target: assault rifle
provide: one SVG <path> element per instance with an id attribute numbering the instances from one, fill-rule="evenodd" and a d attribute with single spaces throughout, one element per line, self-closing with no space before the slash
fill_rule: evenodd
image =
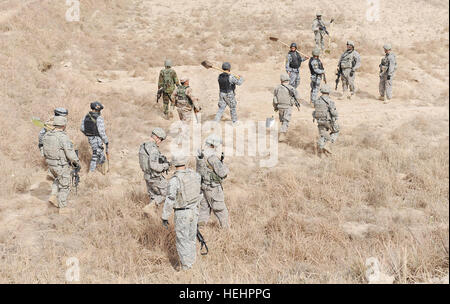
<path id="1" fill-rule="evenodd" d="M 81 169 L 81 166 L 79 165 L 75 166 L 74 166 L 72 171 L 71 172 L 71 182 L 73 187 L 75 187 L 75 192 L 77 195 L 77 190 L 79 182 L 80 182 L 80 178 L 79 173 Z M 75 152 L 78 158 L 78 150 L 75 150 Z"/>
<path id="2" fill-rule="evenodd" d="M 284 85 L 281 86 L 285 87 L 289 92 L 290 96 L 294 99 L 294 103 L 298 110 L 300 111 L 300 104 L 296 97 L 295 98 L 295 93 L 287 87 Z"/>
<path id="3" fill-rule="evenodd" d="M 168 158 L 164 155 L 161 155 L 158 161 L 161 164 L 167 163 L 169 166 L 169 168 L 171 164 L 170 163 L 167 159 Z M 167 169 L 162 172 L 165 172 L 167 176 L 169 169 L 168 167 Z"/>
<path id="4" fill-rule="evenodd" d="M 339 67 L 337 70 L 336 75 L 337 77 L 335 83 L 335 90 L 337 90 L 341 75 L 342 75 L 342 69 Z"/>
<path id="5" fill-rule="evenodd" d="M 163 89 L 162 86 L 159 90 L 158 88 L 157 95 L 156 103 L 158 103 L 160 98 L 162 97 L 163 93 Z"/>
<path id="6" fill-rule="evenodd" d="M 197 227 L 197 238 L 201 245 L 201 247 L 200 251 L 202 251 L 203 247 L 205 247 L 206 252 L 201 252 L 201 255 L 207 255 L 209 251 L 209 249 L 208 248 L 205 240 L 199 229 Z"/>

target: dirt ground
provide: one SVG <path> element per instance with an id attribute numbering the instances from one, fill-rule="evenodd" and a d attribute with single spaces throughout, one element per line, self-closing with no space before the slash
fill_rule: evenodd
<path id="1" fill-rule="evenodd" d="M 359 0 L 298 2 L 294 1 L 220 1 L 200 0 L 190 4 L 179 2 L 161 4 L 152 0 L 81 1 L 80 22 L 66 22 L 64 1 L 21 1 L 1 0 L 0 5 L 0 194 L 0 283 L 66 283 L 67 259 L 73 257 L 79 259 L 81 283 L 367 283 L 367 259 L 376 258 L 386 283 L 448 283 L 449 197 L 449 59 L 448 55 L 449 7 L 447 1 L 380 1 L 380 20 L 371 22 L 365 18 L 368 7 Z M 260 168 L 257 157 L 229 155 L 225 159 L 231 173 L 223 184 L 232 225 L 231 231 L 221 231 L 215 218 L 203 231 L 211 254 L 198 257 L 194 268 L 188 272 L 178 272 L 174 231 L 163 229 L 158 215 L 150 217 L 141 212 L 148 199 L 138 160 L 139 145 L 148 139 L 152 128 L 159 126 L 168 129 L 173 121 L 162 118 L 161 104 L 156 104 L 157 77 L 165 59 L 171 58 L 179 77 L 186 76 L 201 104 L 203 122 L 215 117 L 218 99 L 217 71 L 204 69 L 199 63 L 207 59 L 219 65 L 225 60 L 231 62 L 232 70 L 245 78 L 244 84 L 237 89 L 238 117 L 240 121 L 263 121 L 273 115 L 272 96 L 284 67 L 287 48 L 268 39 L 273 35 L 288 43 L 296 40 L 301 51 L 310 54 L 314 44 L 311 23 L 319 8 L 327 21 L 333 16 L 336 20 L 329 29 L 331 52 L 322 57 L 330 85 L 334 86 L 336 65 L 348 39 L 354 40 L 362 59 L 362 67 L 356 75 L 357 94 L 352 100 L 340 100 L 341 88 L 331 94 L 339 113 L 340 135 L 330 158 L 319 158 L 314 152 L 317 131 L 309 104 L 309 71 L 305 63 L 301 68 L 300 96 L 303 100 L 301 110 L 294 109 L 286 142 L 278 145 L 278 164 L 271 168 Z M 31 123 L 31 117 L 50 118 L 54 107 L 65 106 L 69 111 L 68 134 L 80 152 L 83 167 L 78 194 L 72 193 L 69 203 L 75 210 L 70 216 L 62 216 L 47 202 L 52 182 L 37 147 L 38 128 Z M 106 176 L 96 173 L 87 175 L 91 149 L 78 127 L 93 100 L 102 101 L 111 151 L 111 170 Z M 391 43 L 398 60 L 398 68 L 394 81 L 394 99 L 387 105 L 378 100 L 378 66 L 386 42 Z M 164 153 L 169 153 L 170 139 L 160 147 Z M 228 109 L 222 123 L 230 123 Z M 192 156 L 188 165 L 196 165 Z"/>

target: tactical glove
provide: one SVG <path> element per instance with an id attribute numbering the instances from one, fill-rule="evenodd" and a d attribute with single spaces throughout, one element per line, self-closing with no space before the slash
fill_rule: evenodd
<path id="1" fill-rule="evenodd" d="M 349 74 L 351 78 L 352 76 L 353 78 L 354 73 L 353 69 Z"/>
<path id="2" fill-rule="evenodd" d="M 169 225 L 169 224 L 168 220 L 164 220 L 163 218 L 162 223 L 162 224 L 167 230 Z"/>
<path id="3" fill-rule="evenodd" d="M 223 162 L 225 156 L 223 151 L 221 154 L 221 156 L 220 161 Z"/>
<path id="4" fill-rule="evenodd" d="M 387 75 L 387 80 L 390 80 L 391 78 L 391 76 L 389 75 Z"/>
<path id="5" fill-rule="evenodd" d="M 198 151 L 198 157 L 199 159 L 203 159 L 204 156 L 203 151 L 199 150 Z"/>

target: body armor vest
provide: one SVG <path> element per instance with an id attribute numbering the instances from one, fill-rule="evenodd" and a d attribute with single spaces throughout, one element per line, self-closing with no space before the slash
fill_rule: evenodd
<path id="1" fill-rule="evenodd" d="M 223 179 L 219 177 L 215 172 L 213 168 L 208 160 L 209 159 L 214 156 L 210 156 L 207 160 L 205 157 L 201 159 L 197 159 L 197 172 L 201 175 L 202 181 L 202 183 L 209 184 L 207 185 L 217 184 L 221 184 Z"/>
<path id="2" fill-rule="evenodd" d="M 301 58 L 299 54 L 296 51 L 292 52 L 293 51 L 289 52 L 291 59 L 291 63 L 290 61 L 289 67 L 295 69 L 299 69 L 301 65 Z"/>
<path id="3" fill-rule="evenodd" d="M 340 65 L 340 66 L 342 69 L 351 68 L 353 67 L 353 57 L 352 55 L 353 51 L 349 52 L 345 52 L 341 58 Z"/>
<path id="4" fill-rule="evenodd" d="M 174 175 L 179 181 L 180 187 L 177 193 L 176 202 L 173 208 L 184 208 L 190 205 L 199 201 L 201 190 L 201 186 L 195 172 L 189 169 L 182 171 L 176 171 Z"/>
<path id="5" fill-rule="evenodd" d="M 97 123 L 97 119 L 100 113 L 90 112 L 85 116 L 84 123 L 84 134 L 87 136 L 100 136 L 98 130 Z"/>
<path id="6" fill-rule="evenodd" d="M 224 72 L 225 73 L 220 74 L 219 77 L 218 81 L 219 83 L 220 92 L 227 93 L 236 91 L 235 90 L 235 84 L 232 84 L 230 81 L 230 76 L 229 74 Z"/>
<path id="7" fill-rule="evenodd" d="M 309 67 L 311 74 L 311 75 L 320 76 L 320 74 L 316 74 L 312 65 L 312 63 L 315 59 L 318 63 L 318 65 L 319 69 L 323 70 L 323 66 L 321 61 L 319 60 L 321 59 L 315 58 L 314 57 L 309 60 Z"/>
<path id="8" fill-rule="evenodd" d="M 318 120 L 328 120 L 331 118 L 330 115 L 328 107 L 329 107 L 328 102 L 322 97 L 321 97 L 315 102 L 314 106 L 315 110 L 314 111 L 314 118 Z"/>

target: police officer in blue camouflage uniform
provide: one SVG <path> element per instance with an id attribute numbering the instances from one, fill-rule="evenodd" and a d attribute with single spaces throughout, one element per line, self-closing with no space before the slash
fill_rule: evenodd
<path id="1" fill-rule="evenodd" d="M 106 159 L 104 152 L 105 148 L 108 155 L 108 146 L 109 142 L 106 133 L 104 120 L 101 115 L 101 111 L 104 107 L 100 102 L 96 101 L 90 104 L 91 111 L 85 116 L 81 124 L 81 132 L 87 136 L 90 145 L 92 149 L 92 157 L 90 163 L 89 171 L 91 172 L 95 171 L 96 167 L 99 166 L 100 171 L 105 175 L 105 169 L 103 164 L 105 163 Z"/>
<path id="2" fill-rule="evenodd" d="M 289 83 L 292 87 L 297 88 L 300 82 L 300 77 L 299 70 L 302 62 L 307 60 L 309 58 L 305 57 L 302 57 L 297 51 L 297 44 L 293 42 L 290 46 L 290 50 L 287 56 L 286 63 L 286 71 L 290 78 Z"/>
<path id="3" fill-rule="evenodd" d="M 220 91 L 219 100 L 218 104 L 219 108 L 217 113 L 215 117 L 215 121 L 218 122 L 220 121 L 226 107 L 229 106 L 232 120 L 233 124 L 237 122 L 237 117 L 236 106 L 237 102 L 235 98 L 235 91 L 236 85 L 241 85 L 244 81 L 243 77 L 236 77 L 230 74 L 231 64 L 225 61 L 222 66 L 223 73 L 219 75 L 218 79 Z"/>

